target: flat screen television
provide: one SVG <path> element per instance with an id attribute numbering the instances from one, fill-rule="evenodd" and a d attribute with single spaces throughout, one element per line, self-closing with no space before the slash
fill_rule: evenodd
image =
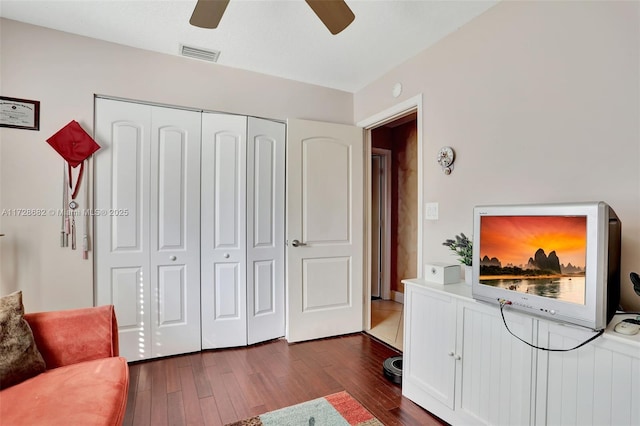
<path id="1" fill-rule="evenodd" d="M 501 300 L 507 301 L 512 308 L 541 317 L 582 326 L 595 330 L 600 330 L 606 327 L 618 308 L 620 295 L 620 263 L 621 223 L 612 208 L 604 202 L 585 202 L 582 203 L 478 206 L 474 208 L 472 278 L 472 295 L 477 300 L 499 304 Z"/>

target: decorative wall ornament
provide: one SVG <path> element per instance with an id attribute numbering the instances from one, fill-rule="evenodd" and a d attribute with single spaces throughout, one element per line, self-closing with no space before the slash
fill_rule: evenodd
<path id="1" fill-rule="evenodd" d="M 439 151 L 437 157 L 437 161 L 441 166 L 445 174 L 448 175 L 452 172 L 453 168 L 453 164 L 455 159 L 455 153 L 453 149 L 448 146 L 443 146 Z"/>
<path id="2" fill-rule="evenodd" d="M 76 225 L 75 220 L 79 206 L 76 200 L 83 176 L 85 160 L 100 148 L 93 138 L 83 129 L 77 121 L 73 120 L 46 140 L 48 144 L 60 154 L 65 161 L 63 169 L 63 209 L 61 233 L 61 246 L 66 248 L 69 244 L 69 234 L 71 237 L 71 249 L 76 250 Z M 85 229 L 82 243 L 83 251 L 83 259 L 88 259 L 88 236 Z M 78 175 L 74 186 L 72 168 L 75 168 L 80 166 Z"/>

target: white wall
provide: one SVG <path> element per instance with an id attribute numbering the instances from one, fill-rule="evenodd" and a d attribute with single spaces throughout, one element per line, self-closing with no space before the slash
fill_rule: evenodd
<path id="1" fill-rule="evenodd" d="M 93 94 L 99 94 L 280 119 L 300 118 L 345 123 L 353 122 L 353 96 L 349 93 L 183 58 L 136 49 L 8 20 L 0 19 L 0 95 L 41 101 L 40 132 L 0 128 L 0 210 L 26 208 L 38 209 L 61 208 L 63 161 L 47 143 L 46 139 L 71 120 L 76 119 L 88 133 L 93 134 Z M 14 217 L 0 216 L 0 233 L 7 234 L 0 239 L 0 295 L 19 289 L 24 292 L 27 311 L 52 310 L 93 305 L 92 263 L 81 259 L 81 252 L 59 248 L 60 217 Z"/>
<path id="2" fill-rule="evenodd" d="M 487 203 L 544 202 L 599 200 L 607 201 L 621 217 L 623 228 L 623 302 L 626 309 L 640 309 L 640 298 L 633 293 L 628 277 L 630 271 L 640 271 L 640 64 L 639 2 L 507 2 L 499 4 L 446 38 L 355 94 L 354 117 L 357 123 L 417 94 L 423 93 L 424 181 L 424 202 L 439 202 L 439 221 L 424 221 L 424 260 L 456 262 L 441 242 L 461 232 L 472 235 L 472 206 Z M 450 144 L 457 152 L 456 168 L 450 176 L 444 176 L 435 160 L 438 148 Z M 397 81 L 404 86 L 403 95 L 394 100 L 390 91 Z"/>
<path id="3" fill-rule="evenodd" d="M 42 115 L 40 132 L 0 128 L 0 208 L 57 208 L 60 204 L 62 162 L 44 140 L 73 118 L 91 133 L 94 93 L 277 118 L 295 117 L 336 122 L 359 122 L 421 92 L 424 96 L 424 202 L 440 202 L 440 221 L 424 221 L 424 260 L 456 261 L 440 243 L 458 232 L 472 233 L 471 207 L 483 203 L 603 200 L 612 205 L 623 221 L 623 300 L 628 308 L 640 309 L 640 299 L 633 294 L 627 278 L 630 271 L 640 271 L 640 162 L 639 6 L 638 2 L 506 2 L 493 8 L 432 47 L 356 93 L 351 94 L 186 59 L 144 51 L 0 19 L 0 95 L 41 100 Z M 59 218 L 21 218 L 0 216 L 0 231 L 8 235 L 0 239 L 0 295 L 22 288 L 30 311 L 92 305 L 92 262 L 80 260 L 80 254 L 59 248 Z M 453 174 L 445 176 L 435 162 L 435 154 L 440 146 L 453 145 L 458 155 Z M 394 82 L 403 83 L 403 94 L 397 99 L 390 95 Z"/>

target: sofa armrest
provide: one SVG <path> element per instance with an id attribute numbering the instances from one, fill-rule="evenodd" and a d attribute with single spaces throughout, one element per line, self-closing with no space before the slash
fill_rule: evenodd
<path id="1" fill-rule="evenodd" d="M 49 312 L 29 313 L 24 316 L 32 330 L 37 347 L 45 361 L 47 369 L 73 364 L 80 362 L 119 355 L 117 322 L 113 305 L 105 305 L 105 306 Z"/>

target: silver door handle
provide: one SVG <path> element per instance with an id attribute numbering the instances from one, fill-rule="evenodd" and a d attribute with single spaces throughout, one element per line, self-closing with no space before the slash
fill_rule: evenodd
<path id="1" fill-rule="evenodd" d="M 301 243 L 299 240 L 295 239 L 291 243 L 293 247 L 305 246 L 308 244 L 304 243 Z"/>
<path id="2" fill-rule="evenodd" d="M 178 258 L 174 255 L 173 255 L 168 258 L 172 261 L 176 261 L 177 259 Z"/>

